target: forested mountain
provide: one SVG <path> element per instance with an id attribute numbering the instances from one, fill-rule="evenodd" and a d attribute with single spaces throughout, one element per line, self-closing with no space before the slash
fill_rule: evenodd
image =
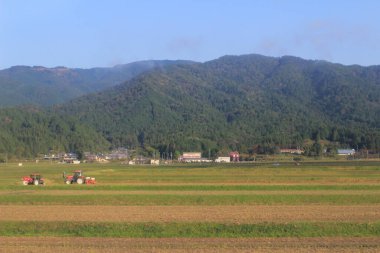
<path id="1" fill-rule="evenodd" d="M 98 133 L 94 130 L 84 126 L 70 116 L 61 117 L 47 112 L 43 112 L 36 108 L 28 107 L 19 107 L 15 108 L 0 109 L 0 162 L 4 160 L 6 155 L 9 159 L 14 157 L 23 158 L 35 157 L 39 154 L 45 154 L 50 151 L 57 152 L 65 152 L 74 151 L 80 154 L 84 151 L 89 150 L 100 151 L 109 149 L 109 143 Z"/>
<path id="2" fill-rule="evenodd" d="M 374 149 L 380 152 L 380 67 L 345 66 L 322 61 L 311 61 L 289 56 L 277 58 L 254 55 L 226 56 L 205 63 L 175 62 L 164 62 L 156 68 L 138 74 L 140 67 L 133 71 L 127 67 L 125 73 L 116 69 L 122 66 L 111 69 L 122 79 L 129 75 L 130 80 L 106 90 L 74 99 L 64 104 L 45 109 L 32 106 L 0 109 L 0 157 L 5 154 L 16 157 L 32 157 L 50 150 L 82 152 L 107 150 L 111 147 L 143 147 L 147 152 L 158 148 L 160 152 L 199 151 L 224 154 L 229 150 L 237 150 L 241 152 L 272 152 L 274 147 L 303 147 L 316 153 L 329 145 L 344 147 Z M 50 69 L 38 70 L 32 70 L 46 72 L 44 85 L 60 86 L 65 78 L 84 84 L 92 78 L 99 81 L 86 91 L 114 85 L 104 73 L 111 70 L 97 69 L 90 75 L 86 70 Z M 91 78 L 82 76 L 80 80 L 70 76 L 85 71 Z M 57 80 L 52 77 L 60 71 L 66 72 Z M 17 93 L 16 85 L 9 87 L 9 92 Z M 44 95 L 39 99 L 46 102 L 50 95 Z M 11 98 L 10 94 L 1 93 L 2 97 Z M 32 102 L 21 97 L 21 103 Z M 18 67 L 20 72 L 24 68 L 31 70 L 27 67 Z M 29 74 L 19 78 L 31 78 Z M 34 82 L 40 88 L 39 81 Z"/>
<path id="3" fill-rule="evenodd" d="M 144 73 L 123 84 L 102 92 L 75 99 L 62 106 L 55 107 L 54 112 L 63 115 L 72 115 L 78 118 L 82 123 L 93 127 L 107 139 L 114 147 L 123 146 L 135 146 L 154 147 L 163 150 L 209 150 L 213 151 L 235 149 L 245 152 L 254 146 L 269 147 L 276 145 L 281 146 L 303 146 L 305 140 L 325 140 L 343 146 L 376 149 L 380 149 L 380 67 L 345 66 L 321 61 L 311 61 L 289 56 L 277 58 L 254 55 L 226 56 L 206 63 L 178 64 Z"/>
<path id="4" fill-rule="evenodd" d="M 48 68 L 37 66 L 32 67 L 24 66 L 17 66 L 6 69 L 0 71 L 0 107 L 30 104 L 45 106 L 64 102 L 82 95 L 103 90 L 119 84 L 128 80 L 146 71 L 159 67 L 163 67 L 171 64 L 186 63 L 185 61 L 141 61 L 123 65 L 118 65 L 112 68 L 73 69 L 62 67 Z"/>

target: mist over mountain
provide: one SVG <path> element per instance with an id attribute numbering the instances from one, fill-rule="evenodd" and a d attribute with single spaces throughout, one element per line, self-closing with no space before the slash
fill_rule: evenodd
<path id="1" fill-rule="evenodd" d="M 47 68 L 40 66 L 28 67 L 30 66 L 17 66 L 6 69 L 0 71 L 0 88 L 2 91 L 0 94 L 0 107 L 5 107 L 29 104 L 43 106 L 47 106 L 68 101 L 69 100 L 87 94 L 103 90 L 119 84 L 128 80 L 146 71 L 185 61 L 174 61 L 165 60 L 161 61 L 143 61 L 120 65 L 110 68 L 74 69 L 63 67 Z"/>

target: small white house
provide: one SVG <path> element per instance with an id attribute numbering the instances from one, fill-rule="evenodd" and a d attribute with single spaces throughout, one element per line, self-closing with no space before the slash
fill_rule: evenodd
<path id="1" fill-rule="evenodd" d="M 159 161 L 157 158 L 156 160 L 152 159 L 150 161 L 151 166 L 152 165 L 159 165 Z"/>
<path id="2" fill-rule="evenodd" d="M 338 149 L 337 152 L 338 155 L 342 155 L 342 156 L 346 155 L 346 156 L 350 155 L 354 155 L 355 154 L 355 150 L 353 149 Z"/>
<path id="3" fill-rule="evenodd" d="M 218 157 L 215 161 L 215 162 L 220 163 L 229 163 L 230 161 L 230 157 Z"/>

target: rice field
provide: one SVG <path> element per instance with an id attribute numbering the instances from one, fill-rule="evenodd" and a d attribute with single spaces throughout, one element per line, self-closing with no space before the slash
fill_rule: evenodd
<path id="1" fill-rule="evenodd" d="M 0 252 L 53 252 L 71 252 L 74 246 L 71 242 L 75 241 L 75 251 L 83 252 L 253 252 L 380 252 L 380 161 L 312 161 L 296 166 L 292 163 L 180 164 L 153 166 L 147 165 L 135 166 L 123 165 L 119 163 L 70 165 L 53 163 L 46 163 L 0 164 Z M 82 169 L 86 175 L 97 178 L 97 185 L 65 185 L 61 176 L 64 171 L 69 174 L 76 169 Z M 46 182 L 45 186 L 22 186 L 21 177 L 32 173 L 42 173 Z M 42 242 L 28 245 L 32 241 Z"/>

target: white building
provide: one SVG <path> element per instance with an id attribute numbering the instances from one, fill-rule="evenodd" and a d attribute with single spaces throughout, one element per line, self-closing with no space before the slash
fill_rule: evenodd
<path id="1" fill-rule="evenodd" d="M 201 152 L 184 152 L 182 156 L 179 157 L 179 161 L 182 162 L 200 162 L 202 160 L 201 156 Z"/>
<path id="2" fill-rule="evenodd" d="M 355 154 L 355 150 L 353 149 L 338 149 L 337 152 L 338 155 L 343 155 L 341 156 L 345 155 L 347 156 L 349 155 L 353 155 Z"/>
<path id="3" fill-rule="evenodd" d="M 150 161 L 151 166 L 152 165 L 159 165 L 159 161 L 160 162 L 157 158 L 156 160 L 152 159 Z"/>
<path id="4" fill-rule="evenodd" d="M 230 161 L 230 157 L 218 157 L 215 161 L 215 162 L 220 163 L 229 163 Z"/>

